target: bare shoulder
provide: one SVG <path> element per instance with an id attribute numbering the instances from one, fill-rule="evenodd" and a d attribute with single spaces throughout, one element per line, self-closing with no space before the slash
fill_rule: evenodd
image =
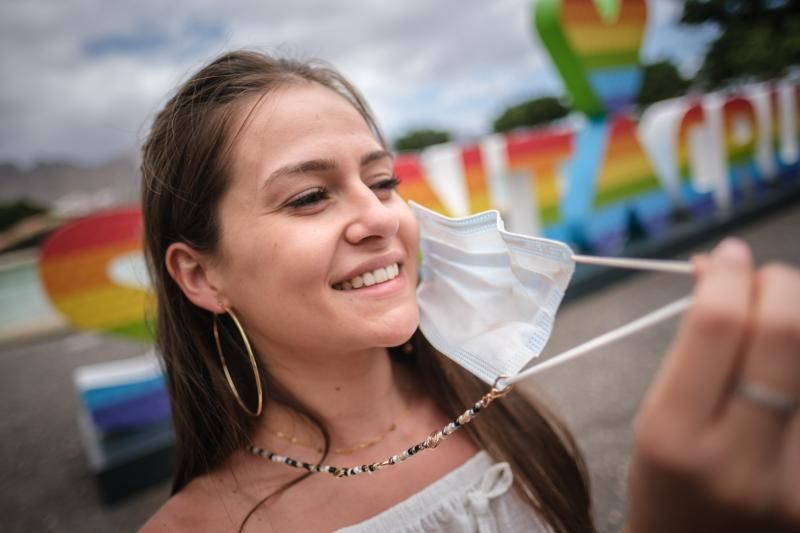
<path id="1" fill-rule="evenodd" d="M 270 476 L 271 469 L 266 469 L 266 483 L 262 478 L 259 484 L 254 485 L 247 471 L 242 469 L 235 460 L 214 472 L 194 479 L 178 493 L 172 496 L 141 528 L 140 533 L 183 532 L 200 533 L 226 531 L 238 531 L 252 509 L 257 506 L 263 495 L 273 491 L 276 484 L 285 481 L 283 475 Z"/>
<path id="2" fill-rule="evenodd" d="M 207 475 L 192 481 L 178 493 L 172 496 L 140 529 L 140 533 L 187 532 L 198 533 L 224 531 L 238 531 L 239 525 L 236 509 L 231 509 L 224 492 L 225 483 L 216 475 Z"/>
<path id="3" fill-rule="evenodd" d="M 179 494 L 172 497 L 160 507 L 158 511 L 152 516 L 148 520 L 139 530 L 140 533 L 156 533 L 172 531 L 184 531 L 189 528 L 182 518 L 181 507 L 186 505 L 178 502 L 182 499 Z"/>
<path id="4" fill-rule="evenodd" d="M 198 532 L 214 530 L 219 521 L 215 517 L 214 505 L 204 493 L 204 491 L 198 490 L 190 485 L 172 497 L 144 524 L 139 533 L 181 532 L 188 531 Z"/>

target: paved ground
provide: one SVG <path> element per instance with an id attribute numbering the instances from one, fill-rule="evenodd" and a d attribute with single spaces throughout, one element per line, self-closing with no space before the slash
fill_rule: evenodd
<path id="1" fill-rule="evenodd" d="M 0 508 L 3 531 L 135 531 L 167 496 L 167 485 L 157 487 L 109 508 L 102 505 L 87 468 L 76 429 L 76 401 L 71 384 L 71 371 L 79 365 L 140 354 L 141 348 L 84 334 L 63 334 L 32 342 L 0 346 L 0 400 L 4 410 L 0 425 Z M 631 420 L 676 326 L 673 320 L 617 344 L 540 375 L 527 385 L 546 397 L 568 419 L 588 459 L 592 475 L 598 527 L 603 532 L 618 531 L 625 514 L 625 473 L 629 449 Z M 675 275 L 638 275 L 562 307 L 547 354 L 555 354 L 686 294 L 691 286 L 687 278 Z M 734 233 L 750 242 L 760 263 L 780 259 L 800 266 L 800 206 L 796 205 Z"/>

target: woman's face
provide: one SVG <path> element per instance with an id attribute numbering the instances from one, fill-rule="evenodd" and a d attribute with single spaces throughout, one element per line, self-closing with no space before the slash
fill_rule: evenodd
<path id="1" fill-rule="evenodd" d="M 230 185 L 219 206 L 222 244 L 212 274 L 227 303 L 242 319 L 249 335 L 269 358 L 269 353 L 354 350 L 400 345 L 410 337 L 419 322 L 415 296 L 418 228 L 406 203 L 394 192 L 393 163 L 356 109 L 340 95 L 315 83 L 290 86 L 269 95 L 259 104 L 235 141 Z"/>

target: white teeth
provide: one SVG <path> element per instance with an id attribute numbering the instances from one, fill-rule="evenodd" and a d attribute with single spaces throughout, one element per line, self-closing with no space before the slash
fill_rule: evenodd
<path id="1" fill-rule="evenodd" d="M 388 281 L 393 279 L 399 275 L 399 265 L 395 262 L 394 264 L 381 268 L 376 269 L 370 272 L 366 272 L 351 279 L 351 280 L 340 283 L 336 288 L 342 290 L 358 289 L 362 287 L 367 287 Z"/>

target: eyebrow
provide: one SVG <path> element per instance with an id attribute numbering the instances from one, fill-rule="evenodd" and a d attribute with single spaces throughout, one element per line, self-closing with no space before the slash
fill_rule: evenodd
<path id="1" fill-rule="evenodd" d="M 315 159 L 297 163 L 293 163 L 279 168 L 271 173 L 262 186 L 263 187 L 277 179 L 289 176 L 294 175 L 318 172 L 328 172 L 336 169 L 338 165 L 331 159 Z M 361 167 L 385 158 L 393 159 L 393 155 L 385 150 L 377 150 L 368 153 L 362 156 L 360 162 Z"/>

